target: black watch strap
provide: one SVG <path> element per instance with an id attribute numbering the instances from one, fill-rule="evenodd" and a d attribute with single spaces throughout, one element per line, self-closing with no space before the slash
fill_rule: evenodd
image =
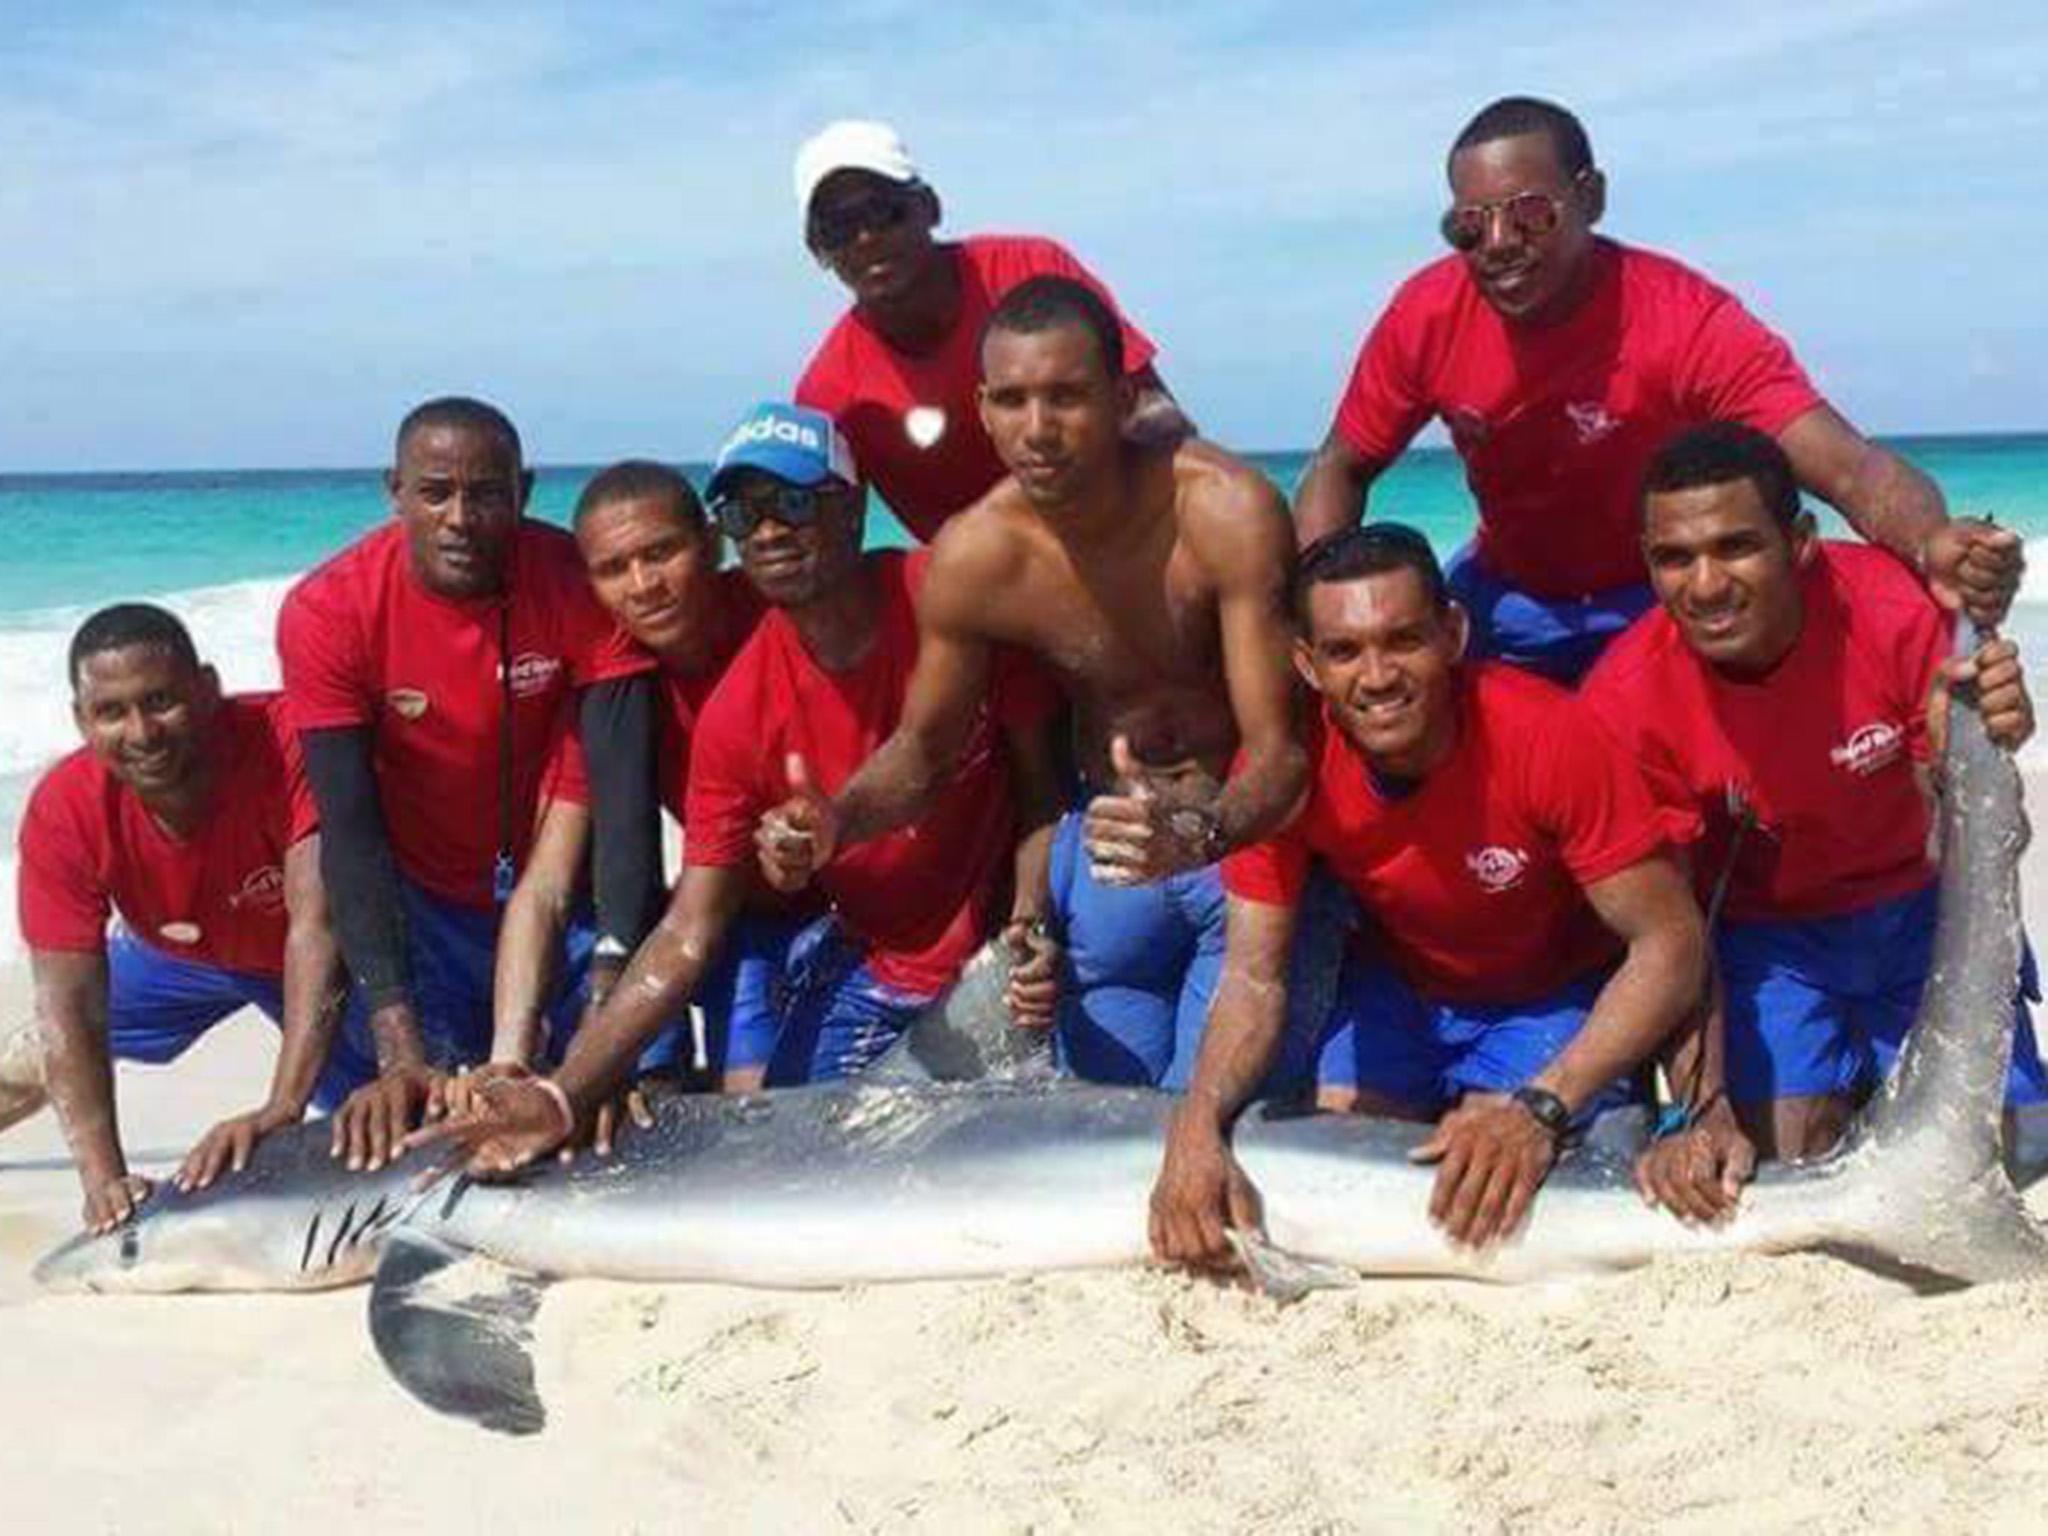
<path id="1" fill-rule="evenodd" d="M 1525 1085 L 1514 1090 L 1511 1096 L 1514 1101 L 1522 1106 L 1555 1141 L 1562 1142 L 1570 1132 L 1572 1115 L 1563 1100 L 1552 1091 L 1529 1085 Z"/>

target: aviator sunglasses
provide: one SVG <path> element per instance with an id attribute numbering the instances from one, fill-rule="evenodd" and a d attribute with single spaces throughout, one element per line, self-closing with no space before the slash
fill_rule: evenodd
<path id="1" fill-rule="evenodd" d="M 1482 244 L 1496 212 L 1504 216 L 1508 229 L 1523 240 L 1537 240 L 1552 234 L 1562 223 L 1567 197 L 1533 190 L 1493 202 L 1458 205 L 1445 212 L 1440 222 L 1440 231 L 1447 244 L 1460 253 L 1472 252 Z M 1587 173 L 1582 171 L 1573 178 L 1574 189 L 1585 179 Z"/>
<path id="2" fill-rule="evenodd" d="M 837 252 L 847 247 L 864 231 L 880 233 L 892 231 L 907 221 L 912 210 L 911 197 L 902 193 L 882 193 L 843 203 L 812 213 L 809 231 L 811 244 L 820 251 Z"/>
<path id="3" fill-rule="evenodd" d="M 753 489 L 745 493 L 721 495 L 710 500 L 709 510 L 723 532 L 736 543 L 744 542 L 764 521 L 773 520 L 793 529 L 809 527 L 822 509 L 844 489 L 836 483 L 813 487 L 787 485 Z"/>

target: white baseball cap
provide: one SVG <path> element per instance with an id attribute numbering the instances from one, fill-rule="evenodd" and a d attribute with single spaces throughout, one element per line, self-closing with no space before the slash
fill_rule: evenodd
<path id="1" fill-rule="evenodd" d="M 900 136 L 890 125 L 874 120 L 846 119 L 833 122 L 803 143 L 797 152 L 794 165 L 794 186 L 801 216 L 808 216 L 812 196 L 825 179 L 841 170 L 862 170 L 899 184 L 913 184 L 920 179 L 919 172 Z"/>

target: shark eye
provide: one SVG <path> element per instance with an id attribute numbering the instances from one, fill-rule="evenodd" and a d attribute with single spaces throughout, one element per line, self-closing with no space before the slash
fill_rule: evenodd
<path id="1" fill-rule="evenodd" d="M 119 1257 L 123 1267 L 132 1267 L 139 1258 L 139 1233 L 133 1224 L 122 1226 L 119 1236 Z"/>

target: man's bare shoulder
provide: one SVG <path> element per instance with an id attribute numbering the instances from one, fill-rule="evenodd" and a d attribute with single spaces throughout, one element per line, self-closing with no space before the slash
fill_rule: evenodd
<path id="1" fill-rule="evenodd" d="M 1175 449 L 1173 467 L 1177 520 L 1183 540 L 1221 580 L 1236 575 L 1263 581 L 1286 574 L 1294 545 L 1292 524 L 1285 500 L 1273 482 L 1252 465 L 1216 445 L 1197 439 L 1186 439 Z"/>
<path id="2" fill-rule="evenodd" d="M 982 627 L 972 620 L 988 610 L 991 599 L 1009 590 L 1026 569 L 1039 534 L 1028 503 L 1012 481 L 1005 479 L 972 505 L 946 521 L 930 545 L 930 562 L 920 598 L 920 612 L 971 632 Z"/>

